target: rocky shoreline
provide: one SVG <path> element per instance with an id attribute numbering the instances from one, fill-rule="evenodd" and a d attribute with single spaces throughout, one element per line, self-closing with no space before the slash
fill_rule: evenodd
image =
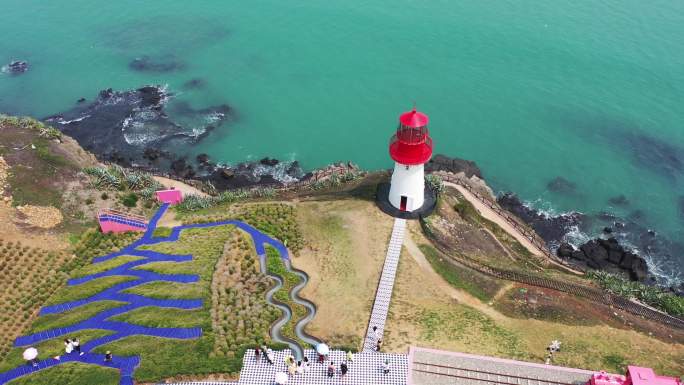
<path id="1" fill-rule="evenodd" d="M 84 98 L 79 99 L 72 109 L 43 119 L 43 121 L 54 126 L 78 141 L 81 146 L 92 153 L 101 161 L 116 163 L 124 167 L 135 168 L 157 173 L 166 173 L 177 178 L 209 181 L 219 190 L 257 186 L 280 186 L 307 177 L 297 162 L 282 162 L 275 159 L 265 158 L 258 161 L 241 163 L 234 166 L 221 165 L 212 161 L 207 154 L 201 154 L 193 158 L 177 154 L 176 149 L 194 146 L 203 141 L 214 129 L 235 118 L 233 109 L 226 104 L 197 109 L 181 101 L 168 104 L 175 96 L 164 87 L 157 85 L 147 85 L 134 90 L 120 91 L 109 89 L 100 91 L 95 99 L 89 102 Z M 186 127 L 172 119 L 170 115 L 177 117 L 184 121 L 192 121 L 202 125 L 199 129 L 195 127 Z M 200 84 L 197 79 L 191 84 Z"/>
<path id="2" fill-rule="evenodd" d="M 500 194 L 497 200 L 500 206 L 514 214 L 534 229 L 546 242 L 549 247 L 559 257 L 581 270 L 601 270 L 622 276 L 630 280 L 637 281 L 650 285 L 661 285 L 653 271 L 649 270 L 648 263 L 636 250 L 658 253 L 664 253 L 668 250 L 673 250 L 675 246 L 668 240 L 658 236 L 653 230 L 644 228 L 636 223 L 634 218 L 622 219 L 607 213 L 600 213 L 596 215 L 589 215 L 573 212 L 552 216 L 535 209 L 524 203 L 513 193 Z M 570 242 L 570 235 L 583 231 L 590 232 L 590 226 L 596 227 L 604 224 L 601 235 L 588 240 Z M 684 295 L 684 283 L 677 286 L 665 287 L 678 295 Z M 617 198 L 615 200 L 621 202 L 625 200 Z"/>

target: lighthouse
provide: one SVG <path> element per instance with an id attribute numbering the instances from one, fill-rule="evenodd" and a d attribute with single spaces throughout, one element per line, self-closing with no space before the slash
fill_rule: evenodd
<path id="1" fill-rule="evenodd" d="M 427 115 L 418 111 L 414 107 L 411 111 L 401 114 L 399 118 L 399 124 L 395 134 L 390 138 L 389 151 L 391 157 L 395 162 L 389 193 L 389 203 L 400 211 L 411 212 L 421 209 L 425 200 L 424 164 L 428 162 L 432 155 L 433 144 L 427 127 L 429 119 Z"/>

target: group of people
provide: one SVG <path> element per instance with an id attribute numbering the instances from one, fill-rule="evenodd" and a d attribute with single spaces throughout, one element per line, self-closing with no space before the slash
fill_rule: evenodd
<path id="1" fill-rule="evenodd" d="M 301 374 L 308 373 L 311 368 L 310 360 L 306 356 L 301 360 L 296 360 L 294 356 L 290 354 L 284 357 L 288 375 L 293 376 Z M 257 346 L 254 351 L 256 363 L 260 363 L 262 359 L 266 360 L 269 364 L 274 365 L 274 360 L 273 351 L 265 345 L 261 346 Z M 346 361 L 339 364 L 339 370 L 341 378 L 345 378 L 349 370 L 349 365 L 354 359 L 354 354 L 349 350 L 346 355 Z M 328 377 L 333 377 L 336 372 L 336 367 L 333 361 L 329 361 L 326 372 Z M 324 364 L 326 356 L 324 355 L 318 354 L 318 359 L 319 363 Z"/>
<path id="2" fill-rule="evenodd" d="M 86 353 L 81 350 L 80 340 L 77 338 L 72 339 L 68 338 L 64 340 L 64 346 L 65 354 L 69 355 L 75 352 L 80 356 L 82 356 Z M 104 362 L 112 362 L 113 356 L 111 351 L 106 351 L 104 358 Z M 37 352 L 35 357 L 27 361 L 34 367 L 38 365 Z M 61 360 L 62 356 L 58 355 L 53 357 L 54 360 Z M 35 349 L 34 347 L 29 349 Z"/>

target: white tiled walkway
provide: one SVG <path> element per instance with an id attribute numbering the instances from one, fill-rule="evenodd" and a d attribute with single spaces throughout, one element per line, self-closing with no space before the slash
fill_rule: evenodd
<path id="1" fill-rule="evenodd" d="M 375 350 L 377 339 L 372 330 L 373 326 L 377 326 L 378 332 L 378 337 L 382 338 L 383 333 L 387 316 L 400 255 L 406 226 L 406 219 L 396 218 L 394 224 L 383 268 L 374 303 L 363 349 L 364 352 L 371 352 Z"/>

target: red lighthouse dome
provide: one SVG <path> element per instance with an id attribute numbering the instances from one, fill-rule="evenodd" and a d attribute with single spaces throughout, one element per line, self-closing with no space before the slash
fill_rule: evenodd
<path id="1" fill-rule="evenodd" d="M 405 165 L 416 165 L 425 163 L 431 158 L 433 145 L 432 140 L 429 135 L 428 124 L 429 119 L 427 115 L 418 111 L 414 107 L 413 110 L 402 114 L 399 119 L 399 125 L 394 136 L 390 140 L 389 150 L 391 158 L 398 163 Z"/>

